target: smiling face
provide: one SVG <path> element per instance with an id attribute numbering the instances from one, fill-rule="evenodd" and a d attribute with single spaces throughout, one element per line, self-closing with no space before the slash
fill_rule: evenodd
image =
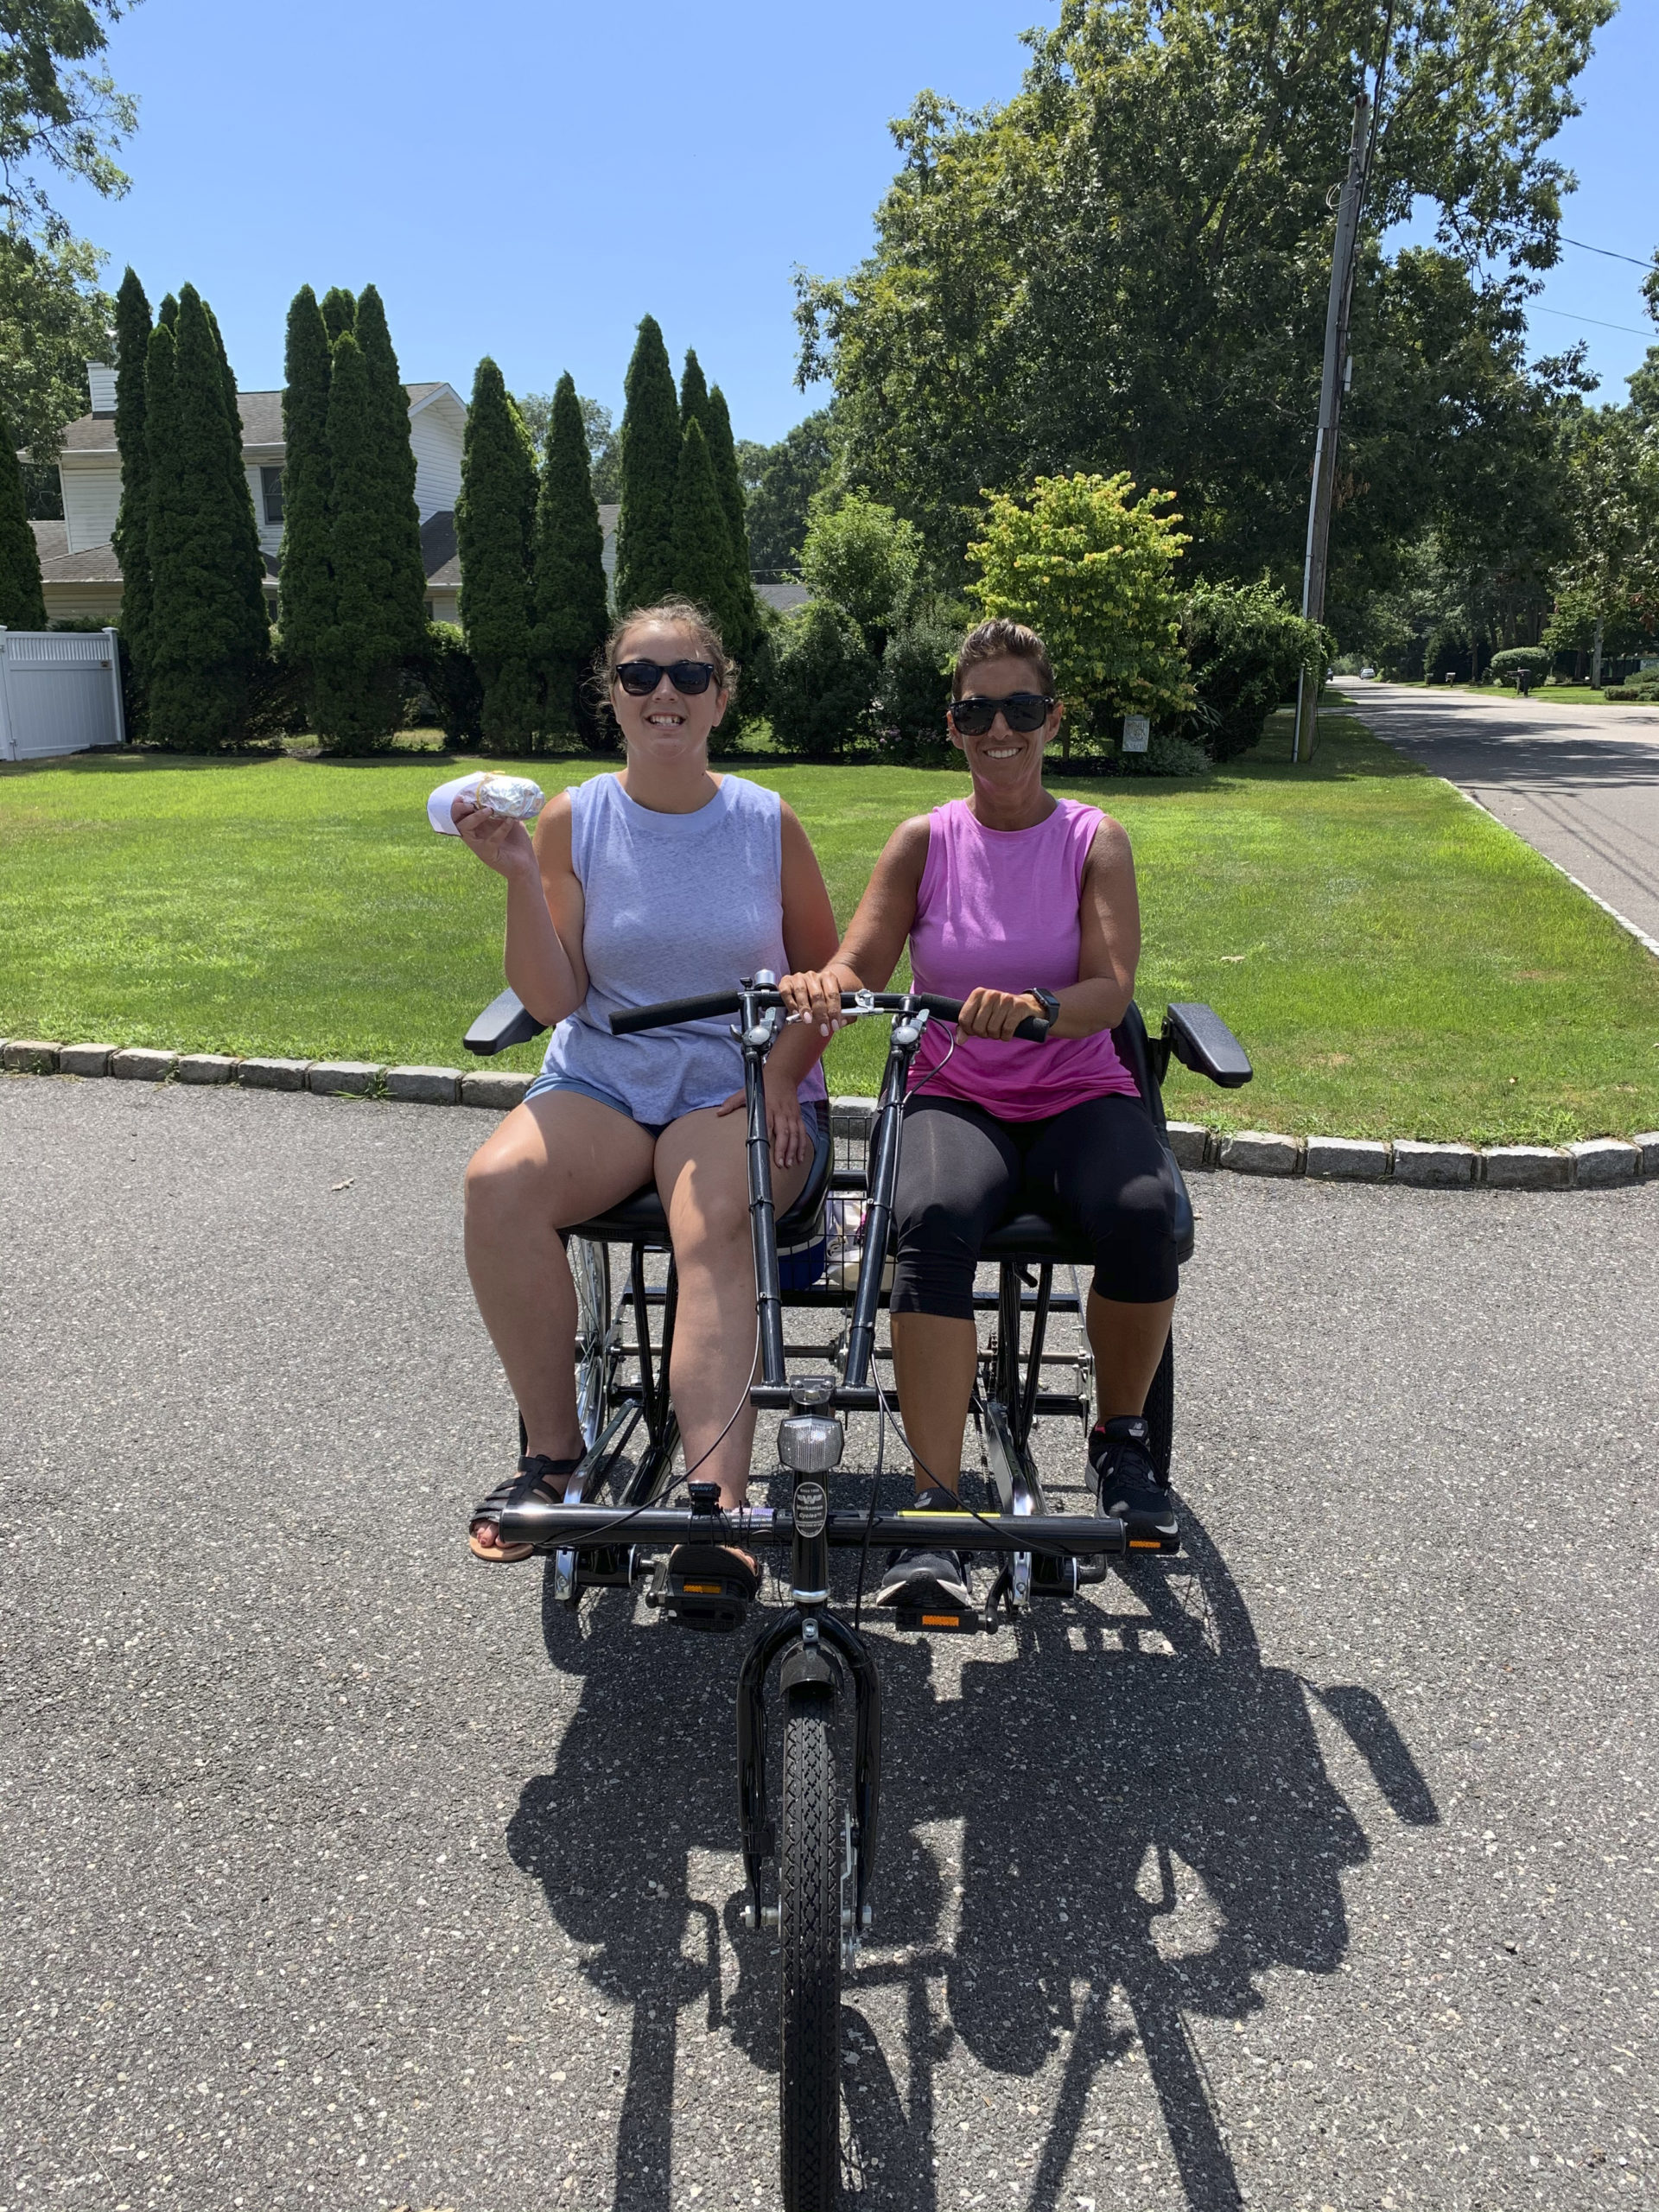
<path id="1" fill-rule="evenodd" d="M 1000 712 L 985 735 L 964 737 L 950 725 L 950 741 L 963 752 L 976 786 L 1007 798 L 1040 785 L 1044 749 L 1058 732 L 1064 712 L 1064 702 L 1057 702 L 1041 728 L 1031 733 L 1011 731 Z M 963 696 L 1004 698 L 1018 692 L 1046 696 L 1047 688 L 1041 671 L 1029 661 L 1009 656 L 977 662 L 963 678 Z"/>
<path id="2" fill-rule="evenodd" d="M 609 691 L 612 709 L 632 758 L 670 764 L 705 755 L 709 735 L 722 716 L 728 695 L 712 683 L 701 694 L 683 694 L 675 688 L 665 670 L 676 661 L 708 659 L 707 650 L 693 634 L 675 625 L 653 620 L 631 625 L 618 644 L 616 662 L 652 660 L 665 669 L 654 691 L 646 696 L 631 696 L 614 680 Z"/>

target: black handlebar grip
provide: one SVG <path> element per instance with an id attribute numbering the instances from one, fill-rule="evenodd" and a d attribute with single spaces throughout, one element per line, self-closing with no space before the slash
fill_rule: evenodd
<path id="1" fill-rule="evenodd" d="M 934 1018 L 953 1023 L 959 1021 L 963 1001 L 929 994 L 919 994 L 918 1002 Z M 1047 1024 L 1039 1016 L 1030 1016 L 1022 1020 L 1014 1032 L 1014 1038 L 1026 1041 L 1046 1042 L 1049 1033 Z"/>
<path id="2" fill-rule="evenodd" d="M 660 1003 L 614 1014 L 609 1019 L 612 1034 L 623 1035 L 735 1014 L 741 1005 L 741 994 L 728 992 Z"/>

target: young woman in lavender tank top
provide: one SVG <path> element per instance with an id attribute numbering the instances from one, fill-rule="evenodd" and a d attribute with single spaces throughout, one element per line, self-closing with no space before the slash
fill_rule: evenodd
<path id="1" fill-rule="evenodd" d="M 510 1498 L 561 1502 L 582 1452 L 572 1363 L 577 1300 L 559 1231 L 613 1206 L 654 1178 L 668 1218 L 680 1284 L 671 1381 L 687 1461 L 733 1506 L 745 1497 L 755 1416 L 745 1397 L 753 1357 L 755 1286 L 748 1224 L 741 1062 L 727 1023 L 691 1024 L 620 1039 L 609 1033 L 611 1011 L 734 987 L 741 974 L 825 960 L 836 944 L 836 922 L 817 859 L 798 821 L 772 792 L 709 769 L 708 742 L 727 705 L 730 673 L 718 634 L 699 608 L 672 602 L 626 617 L 607 648 L 610 704 L 626 749 L 625 769 L 550 798 L 531 842 L 522 823 L 454 800 L 453 814 L 462 840 L 508 883 L 505 972 L 521 1001 L 554 1031 L 542 1075 L 471 1160 L 466 1176 L 466 1257 L 478 1306 L 518 1401 L 528 1441 L 518 1471 L 473 1516 L 471 1550 L 488 1562 L 524 1559 L 531 1548 L 501 1544 L 498 1514 Z M 780 1213 L 798 1197 L 826 1130 L 819 1032 L 798 1026 L 779 1040 L 765 1071 L 775 1197 Z M 743 1599 L 759 1590 L 758 1571 L 747 1554 L 716 1551 L 715 1564 L 673 1558 L 670 1572 L 714 1573 Z"/>
<path id="2" fill-rule="evenodd" d="M 884 849 L 847 936 L 825 970 L 788 976 L 781 987 L 804 1026 L 831 1033 L 842 990 L 886 986 L 908 938 L 915 988 L 965 1001 L 957 1035 L 931 1026 L 912 1071 L 896 1205 L 897 1258 L 891 1305 L 896 1380 L 922 1505 L 954 1506 L 977 1354 L 971 1291 L 981 1244 L 997 1224 L 1028 1205 L 1082 1230 L 1095 1255 L 1085 1323 L 1096 1360 L 1099 1418 L 1088 1444 L 1103 1511 L 1122 1515 L 1141 1535 L 1173 1534 L 1173 1515 L 1150 1457 L 1143 1405 L 1168 1336 L 1177 1286 L 1173 1185 L 1161 1142 L 1109 1034 L 1128 1009 L 1141 947 L 1133 856 L 1123 828 L 1097 810 L 1045 790 L 1042 758 L 1063 717 L 1046 647 L 1029 628 L 995 620 L 968 635 L 955 665 L 950 732 L 972 776 L 972 794 L 902 823 Z M 919 1548 L 890 1559 L 882 1599 L 967 1599 L 965 1563 L 953 1552 Z M 1014 1030 L 1033 1014 L 1050 1023 L 1045 1043 L 1018 1041 Z"/>

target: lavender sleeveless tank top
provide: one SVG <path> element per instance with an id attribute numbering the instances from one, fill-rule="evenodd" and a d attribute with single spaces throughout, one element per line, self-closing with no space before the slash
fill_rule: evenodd
<path id="1" fill-rule="evenodd" d="M 640 1122 L 666 1125 L 686 1113 L 717 1105 L 743 1085 L 741 1058 L 729 1017 L 616 1037 L 609 1030 L 610 1015 L 623 1009 L 728 989 L 764 967 L 781 975 L 785 969 L 781 882 L 781 802 L 776 792 L 728 773 L 708 804 L 690 815 L 654 812 L 629 799 L 614 773 L 593 778 L 571 792 L 573 868 L 584 893 L 583 955 L 590 983 L 583 1005 L 555 1028 L 544 1060 L 543 1077 L 572 1080 L 617 1097 Z M 822 1070 L 816 1065 L 799 1087 L 803 1101 L 826 1096 Z"/>
<path id="2" fill-rule="evenodd" d="M 1061 798 L 1046 820 L 1022 831 L 995 831 L 980 825 L 965 800 L 954 800 L 931 811 L 929 849 L 910 939 L 912 974 L 917 989 L 961 1000 L 979 986 L 1019 993 L 1037 986 L 1057 991 L 1078 982 L 1081 887 L 1085 863 L 1102 810 Z M 1001 1120 L 1021 1122 L 1046 1118 L 1094 1096 L 1139 1094 L 1105 1030 L 1086 1038 L 1033 1042 L 961 1037 L 953 1030 L 929 1025 L 912 1067 L 910 1088 L 976 1104 Z"/>

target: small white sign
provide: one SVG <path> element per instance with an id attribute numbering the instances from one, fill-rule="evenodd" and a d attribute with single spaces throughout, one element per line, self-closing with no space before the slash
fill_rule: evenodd
<path id="1" fill-rule="evenodd" d="M 1150 719 L 1144 715 L 1128 715 L 1124 717 L 1122 728 L 1122 751 L 1126 753 L 1145 753 L 1149 750 Z"/>

